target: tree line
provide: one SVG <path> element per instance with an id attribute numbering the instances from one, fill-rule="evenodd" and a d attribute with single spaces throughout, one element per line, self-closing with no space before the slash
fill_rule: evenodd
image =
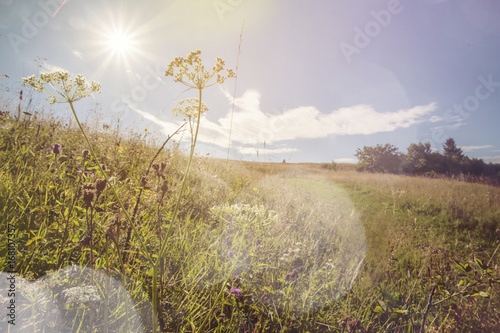
<path id="1" fill-rule="evenodd" d="M 357 171 L 361 171 L 391 173 L 397 173 L 432 176 L 443 175 L 455 177 L 461 175 L 469 178 L 473 180 L 484 178 L 492 180 L 496 183 L 500 182 L 500 164 L 486 163 L 481 159 L 477 158 L 470 158 L 464 155 L 463 150 L 457 146 L 453 138 L 448 138 L 443 145 L 443 153 L 432 150 L 430 142 L 422 143 L 412 143 L 408 148 L 406 154 L 400 152 L 398 148 L 388 143 L 384 145 L 379 144 L 373 147 L 364 146 L 363 149 L 358 148 L 355 155 L 359 161 L 356 167 Z"/>

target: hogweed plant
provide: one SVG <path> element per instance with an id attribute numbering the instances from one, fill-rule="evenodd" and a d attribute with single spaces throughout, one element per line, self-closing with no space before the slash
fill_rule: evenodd
<path id="1" fill-rule="evenodd" d="M 216 62 L 212 69 L 212 72 L 206 71 L 201 59 L 201 51 L 197 50 L 190 53 L 186 58 L 178 57 L 169 64 L 164 76 L 174 76 L 174 82 L 178 82 L 192 89 L 198 89 L 198 98 L 193 98 L 179 102 L 177 107 L 173 109 L 175 115 L 181 114 L 189 118 L 191 137 L 191 145 L 188 163 L 183 178 L 180 191 L 178 197 L 174 210 L 167 237 L 169 236 L 171 228 L 176 219 L 180 202 L 185 188 L 186 180 L 188 176 L 198 136 L 201 114 L 207 112 L 208 108 L 202 101 L 202 90 L 216 84 L 222 83 L 228 78 L 235 77 L 233 70 L 224 68 L 225 64 L 224 60 L 218 57 L 216 58 Z M 160 258 L 165 254 L 166 248 L 166 241 L 161 249 L 159 256 Z M 222 73 L 225 69 L 225 75 Z M 194 123 L 196 118 L 196 125 Z"/>
<path id="2" fill-rule="evenodd" d="M 31 87 L 36 91 L 44 92 L 49 96 L 47 100 L 52 104 L 57 103 L 68 103 L 79 128 L 83 135 L 89 148 L 90 153 L 98 167 L 100 172 L 104 177 L 103 182 L 108 184 L 134 233 L 140 245 L 139 249 L 151 264 L 153 271 L 152 291 L 153 305 L 153 332 L 157 331 L 158 298 L 157 293 L 157 283 L 158 269 L 167 249 L 167 242 L 161 242 L 159 255 L 153 255 L 147 247 L 132 219 L 100 162 L 76 113 L 74 103 L 79 100 L 100 92 L 100 84 L 93 81 L 89 82 L 81 75 L 72 78 L 68 72 L 62 71 L 57 71 L 46 73 L 41 73 L 38 78 L 34 75 L 23 79 L 23 83 Z M 190 53 L 186 58 L 178 57 L 168 65 L 165 75 L 174 77 L 174 81 L 180 83 L 198 91 L 198 97 L 179 102 L 177 107 L 173 109 L 175 115 L 181 114 L 189 119 L 191 138 L 191 145 L 188 163 L 186 167 L 168 230 L 164 238 L 168 239 L 172 230 L 172 226 L 176 221 L 181 200 L 184 192 L 192 161 L 199 131 L 201 114 L 207 112 L 208 108 L 202 101 L 202 90 L 216 84 L 221 84 L 228 78 L 235 77 L 233 70 L 225 68 L 224 60 L 217 57 L 214 65 L 211 71 L 206 71 L 201 59 L 201 51 L 197 50 Z M 158 237 L 162 238 L 160 232 Z"/>
<path id="3" fill-rule="evenodd" d="M 57 103 L 68 103 L 79 128 L 83 135 L 90 150 L 86 152 L 85 157 L 91 154 L 105 180 L 111 189 L 118 203 L 125 215 L 128 222 L 132 227 L 140 243 L 142 251 L 150 263 L 153 263 L 152 256 L 147 252 L 145 242 L 140 236 L 138 230 L 132 222 L 130 216 L 124 206 L 116 190 L 110 181 L 103 167 L 105 165 L 100 162 L 76 113 L 73 103 L 89 96 L 94 93 L 100 93 L 100 84 L 93 81 L 89 82 L 81 75 L 77 75 L 73 80 L 69 73 L 64 71 L 57 71 L 48 73 L 41 73 L 39 78 L 33 75 L 23 79 L 23 83 L 30 86 L 36 91 L 41 91 L 50 96 L 46 99 L 52 104 Z M 91 199 L 88 204 L 91 206 Z"/>
<path id="4" fill-rule="evenodd" d="M 176 220 L 180 203 L 185 189 L 186 181 L 188 177 L 193 157 L 199 131 L 201 114 L 207 112 L 208 108 L 202 101 L 202 90 L 217 84 L 222 84 L 227 78 L 231 78 L 236 76 L 232 69 L 225 69 L 225 63 L 223 59 L 217 57 L 211 72 L 206 71 L 201 59 L 201 51 L 197 50 L 190 53 L 186 58 L 180 57 L 175 58 L 168 66 L 164 76 L 174 76 L 174 82 L 178 82 L 192 89 L 198 90 L 198 98 L 193 98 L 179 102 L 177 107 L 173 109 L 175 115 L 181 114 L 188 117 L 189 121 L 191 137 L 191 144 L 189 157 L 187 166 L 183 176 L 181 186 L 168 229 L 165 238 L 169 238 L 173 226 Z M 167 242 L 163 242 L 157 259 L 153 266 L 153 312 L 157 313 L 158 300 L 156 294 L 158 267 L 160 260 L 165 254 L 167 247 Z M 152 331 L 157 331 L 155 326 Z"/>
<path id="5" fill-rule="evenodd" d="M 89 84 L 84 77 L 79 74 L 72 80 L 69 73 L 62 71 L 56 71 L 49 73 L 41 73 L 39 78 L 33 75 L 23 79 L 23 83 L 31 86 L 34 90 L 43 92 L 49 95 L 48 100 L 51 104 L 58 103 L 67 103 L 70 107 L 77 124 L 85 139 L 91 154 L 105 180 L 111 189 L 120 207 L 124 213 L 127 220 L 140 244 L 140 249 L 150 263 L 154 268 L 156 264 L 151 253 L 148 252 L 144 239 L 141 237 L 139 232 L 118 194 L 107 175 L 94 150 L 83 127 L 80 122 L 74 107 L 74 102 L 89 96 L 93 93 L 100 93 L 100 84 L 92 81 Z M 156 331 L 156 311 L 153 311 L 153 322 L 154 328 Z M 89 192 L 87 201 L 89 206 L 92 206 L 92 201 Z M 91 249 L 91 262 L 93 266 L 93 260 L 92 255 L 93 249 Z M 92 226 L 89 232 L 92 238 Z M 153 299 L 156 295 L 153 291 Z M 91 245 L 93 240 L 90 240 Z"/>

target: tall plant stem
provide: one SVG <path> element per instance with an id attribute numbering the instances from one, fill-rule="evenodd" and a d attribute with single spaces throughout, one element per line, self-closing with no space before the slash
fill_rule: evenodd
<path id="1" fill-rule="evenodd" d="M 132 227 L 135 235 L 141 245 L 141 249 L 143 253 L 149 262 L 154 265 L 154 261 L 150 255 L 146 250 L 147 248 L 136 227 L 132 222 L 129 214 L 125 208 L 121 200 L 118 195 L 117 191 L 111 183 L 108 177 L 104 171 L 100 162 L 96 155 L 92 145 L 91 145 L 89 140 L 84 129 L 83 128 L 75 111 L 72 101 L 68 101 L 74 117 L 86 141 L 92 155 L 95 161 L 97 162 L 99 169 L 104 176 L 116 199 L 120 207 L 124 213 L 129 223 Z"/>
<path id="2" fill-rule="evenodd" d="M 144 177 L 148 176 L 154 162 L 169 140 L 181 130 L 185 126 L 185 122 L 172 134 L 167 137 L 163 144 L 150 162 L 149 166 Z M 129 248 L 132 228 L 132 224 L 128 227 L 127 234 L 123 252 L 123 257 L 122 262 L 127 262 L 127 252 Z M 138 195 L 131 219 L 134 224 L 138 212 L 138 208 L 140 203 L 142 194 L 144 189 L 141 188 Z M 161 244 L 161 238 L 160 241 Z"/>
<path id="3" fill-rule="evenodd" d="M 199 98 L 198 115 L 196 128 L 193 141 L 192 139 L 189 159 L 183 178 L 181 186 L 170 224 L 165 237 L 166 241 L 170 236 L 172 227 L 176 220 L 180 204 L 185 188 L 187 178 L 189 173 L 196 144 L 198 134 L 201 115 L 202 99 L 202 88 L 200 87 L 198 88 L 199 94 Z M 166 249 L 167 241 L 163 242 L 163 243 L 159 253 L 157 263 L 161 257 L 162 258 L 165 253 Z"/>
<path id="4" fill-rule="evenodd" d="M 191 140 L 191 145 L 190 154 L 188 162 L 183 178 L 177 201 L 174 210 L 171 221 L 163 242 L 161 246 L 160 252 L 156 260 L 153 264 L 153 278 L 152 282 L 153 306 L 153 332 L 156 333 L 157 331 L 156 323 L 155 319 L 158 313 L 158 303 L 156 291 L 157 287 L 157 280 L 158 268 L 159 264 L 165 253 L 167 246 L 169 237 L 171 236 L 172 227 L 176 220 L 181 200 L 184 192 L 187 179 L 189 173 L 196 144 L 198 134 L 201 115 L 202 97 L 202 88 L 198 86 L 199 95 L 198 116 L 194 139 Z M 160 243 L 161 241 L 161 234 L 160 236 Z"/>
<path id="5" fill-rule="evenodd" d="M 235 101 L 238 73 L 239 56 L 240 56 L 242 40 L 242 36 L 244 24 L 244 21 L 241 28 L 240 37 L 240 39 L 238 47 L 237 59 L 236 64 L 236 74 L 234 87 L 233 94 L 233 98 L 231 114 L 228 143 L 227 156 L 226 161 L 228 161 L 229 157 L 231 142 L 232 128 L 234 111 Z"/>

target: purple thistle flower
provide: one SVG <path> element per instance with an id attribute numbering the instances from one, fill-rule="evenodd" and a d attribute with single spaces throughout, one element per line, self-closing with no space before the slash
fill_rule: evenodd
<path id="1" fill-rule="evenodd" d="M 227 254 L 229 258 L 233 258 L 234 256 L 233 250 L 232 252 L 230 249 L 230 252 L 229 250 Z"/>
<path id="2" fill-rule="evenodd" d="M 87 171 L 83 171 L 84 175 L 87 177 L 94 177 L 94 173 L 90 173 Z"/>
<path id="3" fill-rule="evenodd" d="M 234 294 L 234 296 L 239 297 L 237 296 L 241 296 L 242 292 L 241 289 L 236 288 L 232 287 L 231 286 L 230 292 Z"/>
<path id="4" fill-rule="evenodd" d="M 62 151 L 62 147 L 59 143 L 55 143 L 51 148 L 51 150 L 56 156 L 60 154 Z"/>

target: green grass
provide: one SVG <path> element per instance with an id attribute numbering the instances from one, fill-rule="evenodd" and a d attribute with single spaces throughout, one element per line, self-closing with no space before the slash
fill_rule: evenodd
<path id="1" fill-rule="evenodd" d="M 32 332 L 49 326 L 51 309 L 59 309 L 59 324 L 74 331 L 122 330 L 139 321 L 145 331 L 150 331 L 153 294 L 157 295 L 160 329 L 167 332 L 419 332 L 425 315 L 425 332 L 492 332 L 500 330 L 498 253 L 500 225 L 500 188 L 449 180 L 354 172 L 350 165 L 337 165 L 335 170 L 324 169 L 320 164 L 262 163 L 217 160 L 204 157 L 195 158 L 175 223 L 171 223 L 187 158 L 173 142 L 160 153 L 155 163 L 165 163 L 162 171 L 150 171 L 147 181 L 142 179 L 160 146 L 141 134 L 122 135 L 87 125 L 90 140 L 109 178 L 136 224 L 149 253 L 158 254 L 161 246 L 166 243 L 166 252 L 159 265 L 157 290 L 153 290 L 153 272 L 113 195 L 107 187 L 89 208 L 83 201 L 83 186 L 103 177 L 95 161 L 81 154 L 86 145 L 79 131 L 55 119 L 35 115 L 18 121 L 7 116 L 0 119 L 0 229 L 7 230 L 9 224 L 16 225 L 17 271 L 24 280 L 37 280 L 35 285 L 46 290 L 52 308 L 39 306 L 43 299 L 28 298 L 27 291 L 19 290 L 25 309 L 38 309 L 23 324 Z M 68 303 L 68 289 L 84 285 L 95 286 L 98 299 Z M 70 278 L 61 273 L 73 264 L 95 268 L 95 275 L 80 273 Z M 90 235 L 90 223 L 93 227 L 93 263 L 89 247 L 78 243 Z M 0 266 L 7 272 L 7 246 L 0 247 Z M 56 157 L 49 149 L 56 142 L 63 145 L 62 153 Z M 122 286 L 106 287 L 107 275 Z M 1 232 L 0 241 L 7 245 L 7 232 Z M 130 294 L 132 305 L 127 305 L 124 294 Z M 85 176 L 80 170 L 94 173 L 94 177 Z M 429 297 L 434 287 L 434 293 L 429 307 Z"/>

